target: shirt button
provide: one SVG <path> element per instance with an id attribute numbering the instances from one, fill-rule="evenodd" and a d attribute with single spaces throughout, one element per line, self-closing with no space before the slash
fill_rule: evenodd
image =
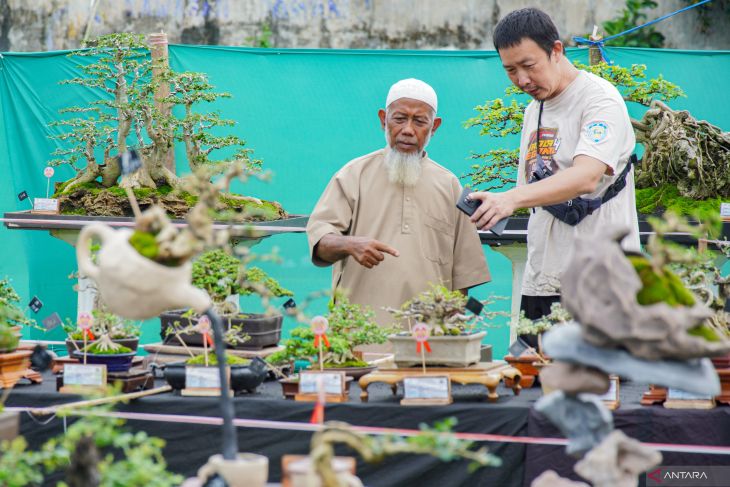
<path id="1" fill-rule="evenodd" d="M 407 231 L 409 229 L 409 225 L 405 225 L 404 227 Z"/>
<path id="2" fill-rule="evenodd" d="M 410 202 L 410 197 L 407 197 L 405 198 L 406 202 Z"/>

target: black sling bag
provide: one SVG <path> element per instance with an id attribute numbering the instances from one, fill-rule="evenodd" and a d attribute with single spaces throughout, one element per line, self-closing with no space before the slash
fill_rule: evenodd
<path id="1" fill-rule="evenodd" d="M 638 160 L 635 154 L 632 154 L 627 164 L 617 178 L 607 189 L 603 196 L 591 199 L 578 197 L 563 203 L 545 206 L 543 208 L 559 220 L 567 224 L 574 226 L 581 222 L 584 218 L 592 213 L 614 197 L 626 186 L 626 178 L 632 167 Z M 536 138 L 536 161 L 535 168 L 528 183 L 532 183 L 541 180 L 553 175 L 551 169 L 546 165 L 541 156 L 539 148 L 540 138 L 541 119 L 543 108 L 543 103 L 541 100 L 538 118 L 538 124 Z"/>

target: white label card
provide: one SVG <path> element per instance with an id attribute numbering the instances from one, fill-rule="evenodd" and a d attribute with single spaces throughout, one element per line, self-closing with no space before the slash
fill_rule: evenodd
<path id="1" fill-rule="evenodd" d="M 711 396 L 701 395 L 684 391 L 678 389 L 668 388 L 667 391 L 667 400 L 709 400 L 713 399 Z"/>
<path id="2" fill-rule="evenodd" d="M 189 389 L 202 388 L 215 388 L 220 389 L 220 377 L 218 367 L 186 366 L 185 387 Z"/>
<path id="3" fill-rule="evenodd" d="M 318 394 L 319 390 L 318 381 L 321 380 L 326 394 L 335 395 L 344 395 L 344 376 L 340 373 L 310 373 L 302 372 L 300 373 L 299 388 L 299 394 Z"/>
<path id="4" fill-rule="evenodd" d="M 449 380 L 448 376 L 439 376 L 437 377 L 431 376 L 429 377 L 406 377 L 403 382 L 404 388 L 404 399 L 449 399 Z"/>
<path id="5" fill-rule="evenodd" d="M 100 364 L 65 364 L 63 370 L 63 382 L 64 386 L 106 386 L 106 365 Z"/>
<path id="6" fill-rule="evenodd" d="M 38 198 L 34 198 L 33 210 L 38 211 L 49 211 L 58 212 L 59 208 L 59 199 Z"/>
<path id="7" fill-rule="evenodd" d="M 726 218 L 730 218 L 730 202 L 722 202 L 721 205 L 720 211 L 721 217 Z"/>

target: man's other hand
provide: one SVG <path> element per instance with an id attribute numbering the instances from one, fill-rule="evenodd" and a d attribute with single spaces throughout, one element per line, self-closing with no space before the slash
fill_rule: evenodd
<path id="1" fill-rule="evenodd" d="M 389 254 L 395 257 L 399 257 L 399 252 L 388 245 L 369 237 L 363 237 L 353 236 L 349 238 L 349 245 L 348 253 L 360 264 L 367 268 L 371 268 L 377 265 L 385 259 L 385 253 Z"/>

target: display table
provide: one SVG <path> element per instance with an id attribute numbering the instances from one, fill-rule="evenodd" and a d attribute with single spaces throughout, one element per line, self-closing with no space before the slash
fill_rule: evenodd
<path id="1" fill-rule="evenodd" d="M 389 386 L 375 383 L 369 387 L 369 403 L 360 403 L 358 386 L 355 382 L 350 389 L 350 402 L 327 405 L 326 420 L 345 421 L 353 425 L 404 428 L 417 428 L 421 422 L 429 424 L 452 415 L 459 420 L 455 431 L 515 436 L 560 437 L 559 433 L 540 415 L 530 409 L 541 393 L 539 388 L 524 389 L 518 397 L 502 386 L 498 387 L 499 399 L 494 403 L 485 402 L 483 388 L 479 386 L 453 386 L 454 403 L 450 405 L 407 407 L 399 405 L 400 395 L 393 397 Z M 485 468 L 469 475 L 466 462 L 443 463 L 431 457 L 404 455 L 388 459 L 378 465 L 358 464 L 358 474 L 368 486 L 526 486 L 545 469 L 554 469 L 564 476 L 572 476 L 573 460 L 566 456 L 562 446 L 525 445 L 518 443 L 486 443 L 491 451 L 503 460 L 502 468 Z M 717 445 L 730 445 L 730 408 L 720 407 L 710 410 L 671 410 L 658 406 L 641 406 L 638 401 L 647 386 L 622 382 L 621 390 L 621 408 L 614 412 L 616 426 L 631 436 L 647 442 Z M 164 452 L 170 469 L 191 477 L 210 455 L 220 450 L 219 426 L 165 423 L 153 421 L 129 421 L 130 427 L 144 430 L 167 441 Z M 281 386 L 276 382 L 266 382 L 255 395 L 237 396 L 234 401 L 237 418 L 307 423 L 311 415 L 313 403 L 281 400 Z M 280 457 L 285 453 L 304 454 L 308 451 L 311 434 L 307 432 L 238 428 L 239 450 L 265 454 L 270 458 L 270 482 L 280 481 Z M 184 398 L 171 393 L 165 393 L 117 406 L 119 411 L 218 417 L 220 408 L 217 398 Z M 7 406 L 45 407 L 75 400 L 78 397 L 56 394 L 53 377 L 47 376 L 41 385 L 17 387 L 10 396 Z M 46 424 L 38 423 L 28 415 L 22 415 L 21 432 L 34 447 L 63 430 L 63 421 L 55 418 Z M 730 465 L 730 456 L 677 453 L 665 453 L 664 465 Z M 346 449 L 338 450 L 338 454 L 353 454 Z"/>

